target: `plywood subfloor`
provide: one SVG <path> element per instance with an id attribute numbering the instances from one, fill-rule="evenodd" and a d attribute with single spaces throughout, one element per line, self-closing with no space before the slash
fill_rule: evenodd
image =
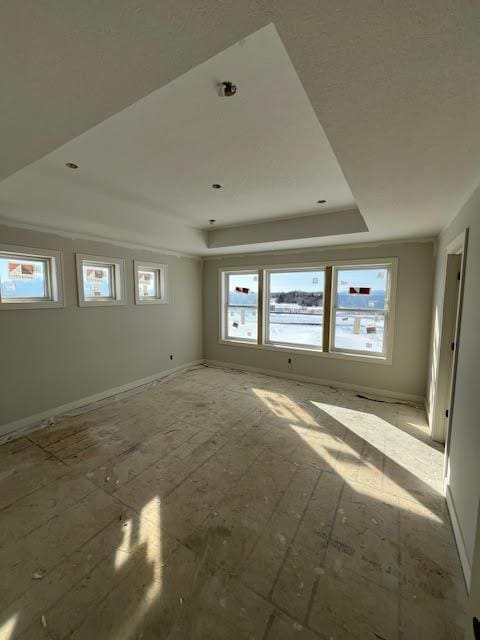
<path id="1" fill-rule="evenodd" d="M 0 639 L 57 640 L 189 639 L 328 640 L 455 640 L 463 637 L 465 594 L 461 570 L 441 488 L 443 450 L 429 441 L 423 410 L 360 399 L 354 393 L 272 377 L 201 367 L 79 416 L 63 418 L 57 424 L 0 447 L 0 567 Z"/>

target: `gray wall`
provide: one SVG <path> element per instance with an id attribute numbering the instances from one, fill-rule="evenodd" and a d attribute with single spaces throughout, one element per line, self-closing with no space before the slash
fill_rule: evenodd
<path id="1" fill-rule="evenodd" d="M 468 227 L 469 233 L 460 338 L 458 345 L 458 355 L 457 372 L 451 428 L 449 489 L 463 539 L 463 543 L 470 565 L 472 563 L 480 488 L 480 393 L 479 376 L 480 354 L 480 305 L 478 287 L 480 280 L 480 188 L 469 200 L 451 224 L 443 230 L 439 237 L 436 268 L 433 310 L 431 362 L 428 395 L 430 410 L 434 406 L 437 392 L 435 365 L 438 355 L 438 338 L 442 308 L 444 279 L 446 262 L 446 246 Z"/>
<path id="2" fill-rule="evenodd" d="M 202 339 L 201 260 L 157 253 L 78 239 L 74 240 L 49 234 L 0 226 L 0 242 L 63 251 L 65 307 L 57 309 L 15 310 L 0 310 L 0 426 L 0 433 L 7 431 L 6 424 L 202 358 Z M 78 308 L 75 262 L 75 252 L 125 258 L 127 305 L 91 308 Z M 133 258 L 168 264 L 169 303 L 165 305 L 134 305 L 133 280 Z"/>
<path id="3" fill-rule="evenodd" d="M 204 354 L 206 359 L 246 366 L 250 366 L 322 379 L 421 397 L 425 396 L 430 329 L 434 254 L 434 242 L 412 242 L 410 243 L 384 244 L 356 247 L 319 250 L 307 250 L 303 252 L 286 252 L 282 254 L 257 254 L 240 257 L 230 256 L 205 260 L 204 271 Z M 398 257 L 398 272 L 393 360 L 392 365 L 329 358 L 315 355 L 293 355 L 293 368 L 288 369 L 287 360 L 289 354 L 284 351 L 265 350 L 219 344 L 219 312 L 218 269 L 225 267 L 242 267 L 256 265 L 300 264 L 326 260 L 345 260 Z"/>

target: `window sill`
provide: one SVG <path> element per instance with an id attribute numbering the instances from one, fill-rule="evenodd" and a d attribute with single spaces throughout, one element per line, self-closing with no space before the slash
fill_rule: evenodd
<path id="1" fill-rule="evenodd" d="M 34 302 L 19 303 L 11 302 L 0 302 L 0 310 L 18 310 L 23 309 L 27 310 L 56 308 L 65 307 L 64 302 L 62 301 L 48 300 L 50 301 Z"/>
<path id="2" fill-rule="evenodd" d="M 80 299 L 78 305 L 83 308 L 90 307 L 113 306 L 125 305 L 126 303 L 125 299 L 113 300 L 88 300 Z"/>
<path id="3" fill-rule="evenodd" d="M 220 339 L 218 343 L 224 346 L 244 347 L 256 349 L 274 351 L 300 355 L 353 361 L 371 363 L 369 364 L 392 365 L 392 360 L 391 356 L 376 356 L 372 355 L 348 353 L 337 351 L 333 351 L 325 352 L 321 350 L 317 350 L 299 347 L 292 347 L 284 345 L 260 344 L 252 343 L 236 340 L 230 340 Z"/>
<path id="4" fill-rule="evenodd" d="M 156 298 L 154 299 L 143 299 L 145 300 L 140 299 L 136 299 L 135 302 L 136 305 L 153 305 L 158 304 L 162 305 L 167 304 L 168 301 L 166 299 Z"/>

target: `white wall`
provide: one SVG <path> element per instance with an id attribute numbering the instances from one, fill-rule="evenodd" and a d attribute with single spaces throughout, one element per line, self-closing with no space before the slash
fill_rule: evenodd
<path id="1" fill-rule="evenodd" d="M 475 546 L 473 560 L 472 573 L 470 587 L 469 601 L 467 607 L 467 631 L 465 635 L 465 640 L 474 640 L 473 629 L 470 621 L 475 616 L 480 620 L 480 511 L 477 522 Z"/>
<path id="2" fill-rule="evenodd" d="M 244 366 L 252 366 L 287 374 L 293 374 L 340 383 L 422 398 L 425 396 L 430 328 L 434 256 L 434 242 L 409 242 L 407 243 L 383 244 L 332 248 L 279 253 L 232 256 L 206 260 L 204 267 L 204 356 L 209 360 Z M 276 351 L 229 345 L 219 344 L 219 301 L 218 268 L 270 265 L 313 263 L 329 260 L 345 260 L 398 257 L 398 271 L 393 361 L 391 365 L 385 364 L 336 359 L 323 355 L 296 354 L 292 356 L 293 366 L 289 369 L 287 359 L 291 354 L 282 350 Z"/>
<path id="3" fill-rule="evenodd" d="M 449 492 L 454 511 L 451 516 L 457 520 L 460 533 L 457 543 L 468 561 L 467 574 L 472 564 L 480 489 L 480 389 L 479 378 L 480 356 L 480 296 L 479 292 L 480 272 L 480 189 L 478 189 L 467 202 L 450 225 L 443 230 L 439 237 L 435 274 L 432 332 L 428 390 L 427 394 L 429 414 L 432 419 L 437 393 L 437 369 L 440 329 L 446 261 L 446 246 L 468 227 L 469 232 L 460 337 L 458 347 L 457 375 L 451 426 Z"/>
<path id="4" fill-rule="evenodd" d="M 13 244 L 63 251 L 64 285 L 66 306 L 61 308 L 26 310 L 0 310 L 0 434 L 8 432 L 12 422 L 103 392 L 202 358 L 201 261 L 194 258 L 165 255 L 107 244 L 0 226 L 0 243 Z M 91 308 L 78 308 L 75 263 L 75 252 L 125 258 L 127 305 Z M 168 264 L 169 303 L 164 305 L 134 305 L 133 282 L 133 258 Z"/>

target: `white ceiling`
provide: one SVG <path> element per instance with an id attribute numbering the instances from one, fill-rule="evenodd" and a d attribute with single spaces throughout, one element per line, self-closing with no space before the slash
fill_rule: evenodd
<path id="1" fill-rule="evenodd" d="M 2 102 L 0 175 L 9 176 L 0 186 L 0 214 L 12 221 L 205 254 L 224 251 L 206 248 L 205 222 L 211 217 L 226 225 L 317 212 L 315 201 L 323 196 L 334 210 L 353 206 L 353 198 L 325 137 L 325 131 L 370 231 L 364 233 L 284 241 L 282 248 L 432 235 L 445 225 L 477 184 L 480 152 L 480 3 L 435 0 L 352 4 L 349 0 L 260 3 L 255 0 L 196 3 L 190 0 L 169 3 L 105 0 L 100 6 L 27 0 L 2 8 L 0 40 Z M 240 90 L 234 99 L 219 99 L 215 93 L 215 82 L 227 78 L 236 81 Z M 68 172 L 63 162 L 78 161 L 80 170 Z M 310 100 L 306 96 L 281 42 L 285 46 Z M 213 181 L 224 184 L 222 191 L 211 191 Z"/>
<path id="2" fill-rule="evenodd" d="M 269 25 L 200 65 L 0 183 L 0 202 L 22 219 L 35 217 L 36 222 L 54 228 L 91 232 L 93 223 L 98 231 L 121 240 L 135 235 L 137 242 L 165 244 L 165 225 L 176 223 L 178 235 L 169 235 L 169 246 L 188 251 L 203 252 L 204 236 L 181 228 L 184 224 L 196 228 L 210 228 L 209 219 L 216 219 L 216 227 L 308 213 L 323 213 L 354 208 L 353 196 L 286 51 L 273 25 Z M 234 97 L 220 97 L 218 86 L 222 80 L 233 80 L 239 89 Z M 68 170 L 66 162 L 78 163 L 79 170 Z M 221 183 L 222 189 L 213 190 L 212 183 Z M 326 204 L 318 204 L 318 199 L 326 199 Z M 94 211 L 94 221 L 88 212 Z"/>

